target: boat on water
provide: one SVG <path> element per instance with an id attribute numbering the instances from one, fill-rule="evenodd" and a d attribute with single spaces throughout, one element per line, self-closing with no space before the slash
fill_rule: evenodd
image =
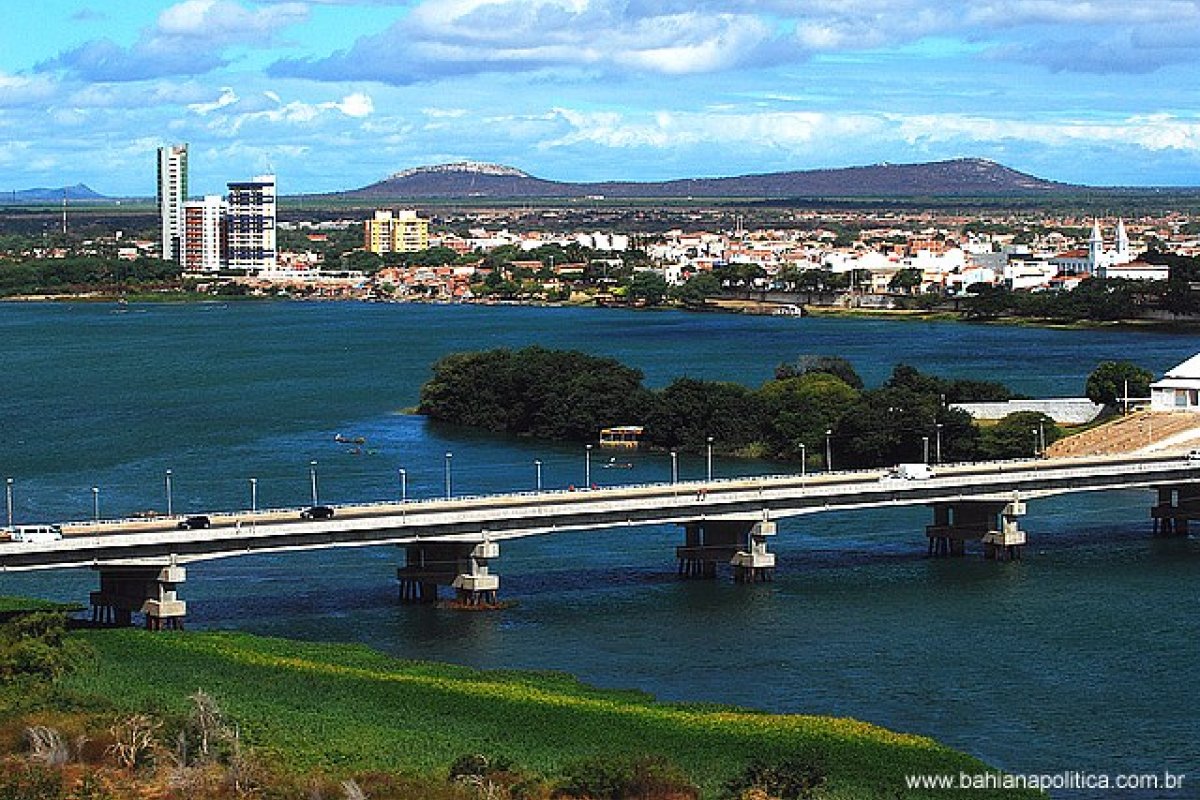
<path id="1" fill-rule="evenodd" d="M 337 433 L 334 438 L 335 442 L 349 444 L 361 445 L 366 443 L 366 438 L 362 436 L 348 437 L 341 435 L 343 434 Z"/>
<path id="2" fill-rule="evenodd" d="M 603 468 L 624 469 L 631 469 L 635 466 L 629 462 L 619 462 L 614 458 L 603 464 Z"/>

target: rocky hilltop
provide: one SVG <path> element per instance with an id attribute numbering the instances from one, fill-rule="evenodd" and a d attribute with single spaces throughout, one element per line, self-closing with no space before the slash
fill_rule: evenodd
<path id="1" fill-rule="evenodd" d="M 717 178 L 694 178 L 655 182 L 634 181 L 583 183 L 549 181 L 508 166 L 475 162 L 462 162 L 407 169 L 371 185 L 337 194 L 350 199 L 430 198 L 574 198 L 593 197 L 616 198 L 763 198 L 878 197 L 1035 195 L 1074 190 L 1082 188 L 1037 178 L 986 159 L 974 158 L 915 164 L 885 164 L 835 169 L 781 172 Z"/>

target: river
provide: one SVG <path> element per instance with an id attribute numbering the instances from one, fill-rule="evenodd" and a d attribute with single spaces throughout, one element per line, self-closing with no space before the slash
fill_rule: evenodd
<path id="1" fill-rule="evenodd" d="M 681 533 L 665 527 L 570 533 L 504 544 L 494 568 L 513 607 L 485 615 L 397 605 L 395 548 L 347 549 L 225 559 L 188 566 L 189 626 L 368 644 L 395 655 L 480 666 L 564 670 L 597 685 L 643 689 L 667 700 L 729 702 L 773 711 L 844 715 L 930 736 L 1016 772 L 1185 773 L 1200 765 L 1195 676 L 1200 673 L 1200 540 L 1152 540 L 1146 492 L 1033 501 L 1023 523 L 1031 542 L 1023 563 L 925 560 L 924 508 L 781 520 L 776 582 L 751 586 L 677 580 L 673 555 Z M 583 448 L 489 436 L 429 424 L 409 413 L 435 359 L 453 351 L 533 344 L 607 354 L 643 370 L 651 387 L 683 375 L 758 385 L 781 363 L 803 354 L 843 355 L 874 386 L 900 361 L 939 375 L 999 380 L 1031 396 L 1078 396 L 1088 373 L 1103 359 L 1129 359 L 1158 373 L 1196 353 L 1196 337 L 1142 331 L 1062 330 L 877 319 L 789 318 L 557 308 L 256 302 L 221 304 L 0 304 L 0 471 L 13 478 L 16 522 L 89 518 L 97 501 L 105 517 L 164 507 L 168 468 L 176 513 L 249 507 L 249 478 L 256 478 L 259 507 L 306 503 L 314 459 L 323 503 L 396 498 L 403 467 L 411 498 L 441 494 L 448 451 L 456 494 L 533 488 L 538 459 L 548 488 L 583 481 Z M 3 575 L 0 590 L 82 602 L 95 577 L 84 571 Z M 592 463 L 597 483 L 667 479 L 671 464 L 665 454 L 637 453 L 632 470 L 606 470 Z M 718 458 L 717 476 L 782 471 L 783 465 Z M 681 478 L 702 476 L 703 458 L 681 457 Z M 358 453 L 333 439 L 338 434 L 368 440 Z"/>

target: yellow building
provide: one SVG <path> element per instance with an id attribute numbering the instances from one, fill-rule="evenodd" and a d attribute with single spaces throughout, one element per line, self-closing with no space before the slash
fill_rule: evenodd
<path id="1" fill-rule="evenodd" d="M 414 252 L 428 248 L 428 220 L 419 217 L 415 210 L 402 210 L 395 212 L 388 210 L 375 210 L 373 218 L 366 220 L 364 227 L 364 248 L 370 252 L 378 254 L 393 252 Z"/>

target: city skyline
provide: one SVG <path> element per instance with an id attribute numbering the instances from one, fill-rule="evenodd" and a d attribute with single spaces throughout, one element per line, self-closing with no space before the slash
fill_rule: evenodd
<path id="1" fill-rule="evenodd" d="M 94 0 L 57 0 L 10 14 L 11 41 L 0 55 L 0 190 L 85 183 L 105 195 L 153 196 L 156 148 L 187 140 L 193 195 L 219 192 L 230 176 L 278 172 L 289 193 L 332 191 L 369 184 L 406 168 L 462 160 L 502 163 L 550 180 L 656 180 L 981 157 L 1051 180 L 1094 185 L 1193 186 L 1200 184 L 1200 120 L 1194 76 L 1200 49 L 1200 2 L 1173 0 L 1135 8 L 1110 0 L 1083 3 L 994 0 L 964 7 L 948 0 L 855 0 L 799 4 L 755 1 L 607 0 L 319 0 L 192 0 L 142 3 L 115 13 Z"/>

